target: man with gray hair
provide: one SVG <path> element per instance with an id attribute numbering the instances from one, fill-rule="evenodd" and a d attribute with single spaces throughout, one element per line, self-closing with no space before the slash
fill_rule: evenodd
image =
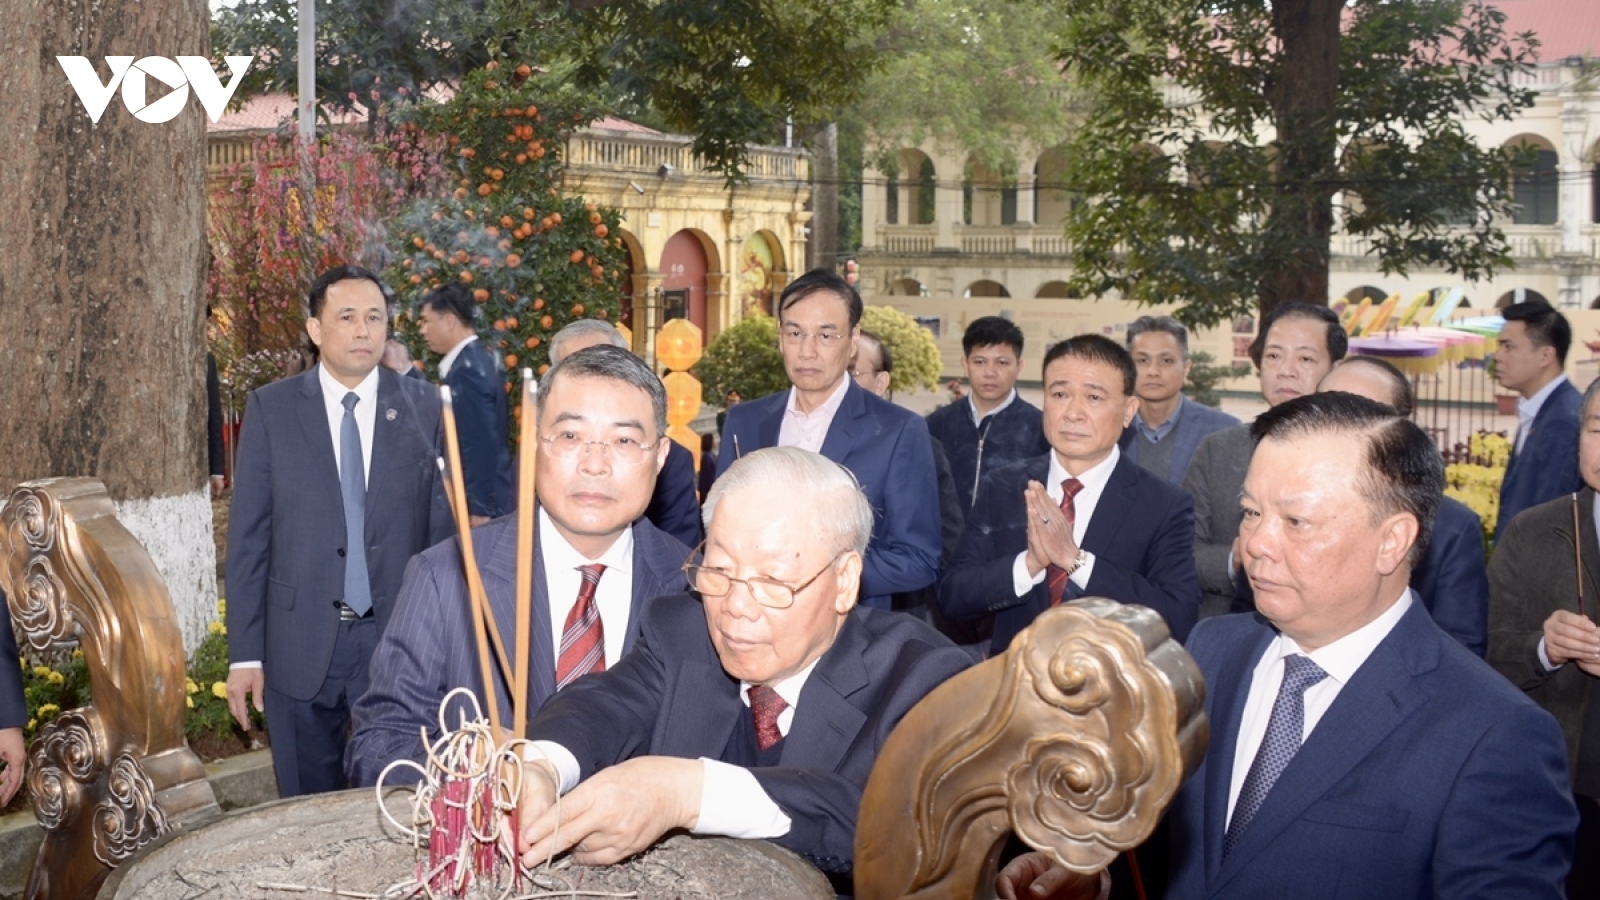
<path id="1" fill-rule="evenodd" d="M 685 588 L 681 567 L 689 548 L 641 518 L 665 455 L 665 394 L 660 380 L 635 356 L 619 348 L 600 346 L 575 352 L 551 369 L 539 385 L 535 536 L 529 700 L 533 709 L 567 685 L 616 663 L 635 642 L 646 601 Z M 483 697 L 459 541 L 452 538 L 412 558 L 391 620 L 372 657 L 369 689 L 352 710 L 353 733 L 344 766 L 354 785 L 370 785 L 394 759 L 425 760 L 424 731 L 429 745 L 439 737 L 440 704 L 453 689 L 465 687 Z M 472 531 L 474 549 L 492 613 L 503 636 L 514 634 L 518 519 L 506 515 Z M 496 688 L 503 719 L 510 716 L 508 683 L 497 671 Z M 457 720 L 454 706 L 445 721 Z"/>
<path id="2" fill-rule="evenodd" d="M 693 453 L 676 442 L 668 439 L 668 454 L 644 515 L 659 529 L 677 538 L 687 545 L 693 545 L 700 540 L 700 515 Z M 606 343 L 630 351 L 626 339 L 610 322 L 594 319 L 581 319 L 568 324 L 551 337 L 549 351 L 552 367 L 571 354 L 588 347 Z"/>
<path id="3" fill-rule="evenodd" d="M 1172 316 L 1143 316 L 1128 325 L 1125 342 L 1137 370 L 1136 392 L 1140 400 L 1138 414 L 1124 431 L 1119 443 L 1124 454 L 1143 468 L 1179 486 L 1200 441 L 1208 435 L 1239 424 L 1237 418 L 1185 397 L 1182 391 L 1191 369 L 1187 328 Z"/>
<path id="4" fill-rule="evenodd" d="M 672 830 L 774 841 L 808 858 L 848 894 L 857 817 L 865 782 L 884 742 L 900 718 L 929 691 L 970 664 L 970 658 L 927 625 L 907 615 L 857 606 L 865 551 L 872 532 L 873 510 L 848 470 L 818 454 L 797 447 L 775 447 L 747 453 L 722 474 L 707 497 L 704 556 L 684 567 L 695 593 L 660 598 L 645 609 L 640 643 L 618 665 L 559 694 L 530 723 L 527 734 L 540 752 L 525 764 L 517 848 L 529 867 L 570 848 L 581 864 L 610 864 L 639 852 Z"/>

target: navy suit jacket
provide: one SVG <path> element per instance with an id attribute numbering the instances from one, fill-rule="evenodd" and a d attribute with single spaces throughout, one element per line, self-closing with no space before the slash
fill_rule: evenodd
<path id="1" fill-rule="evenodd" d="M 1441 629 L 1480 658 L 1486 654 L 1488 641 L 1488 601 L 1489 587 L 1481 518 L 1463 504 L 1449 497 L 1443 497 L 1428 547 L 1421 564 L 1413 570 L 1409 584 Z M 1253 590 L 1248 578 L 1242 575 L 1237 578 L 1232 612 L 1253 612 L 1255 607 Z"/>
<path id="2" fill-rule="evenodd" d="M 1201 766 L 1182 787 L 1171 810 L 1173 862 L 1169 900 L 1282 900 L 1450 899 L 1559 900 L 1571 860 L 1577 819 L 1567 782 L 1565 750 L 1557 723 L 1504 679 L 1442 632 L 1419 604 L 1414 604 L 1350 679 L 1283 772 L 1226 860 L 1222 850 L 1238 732 L 1254 669 L 1276 632 L 1257 615 L 1224 616 L 1200 622 L 1187 645 L 1206 681 L 1206 711 L 1211 727 L 1210 748 Z"/>
<path id="3" fill-rule="evenodd" d="M 1217 409 L 1184 397 L 1181 404 L 1178 421 L 1164 439 L 1173 441 L 1173 451 L 1169 471 L 1161 474 L 1172 484 L 1181 485 L 1195 452 L 1203 438 L 1211 434 L 1240 424 L 1238 419 Z M 1139 439 L 1139 426 L 1136 420 L 1126 427 L 1119 442 L 1122 452 L 1132 460 L 1138 463 Z"/>
<path id="4" fill-rule="evenodd" d="M 1524 510 L 1577 491 L 1583 487 L 1578 471 L 1577 454 L 1581 393 L 1567 380 L 1556 388 L 1546 400 L 1530 425 L 1522 450 L 1511 455 L 1501 487 L 1499 509 L 1495 533 L 1497 541 L 1513 518 Z"/>
<path id="5" fill-rule="evenodd" d="M 20 728 L 25 726 L 28 718 L 20 667 L 20 657 L 5 593 L 0 590 L 0 729 Z"/>
<path id="6" fill-rule="evenodd" d="M 972 663 L 970 657 L 924 623 L 906 615 L 858 607 L 847 617 L 832 646 L 821 656 L 801 692 L 777 765 L 749 769 L 763 789 L 791 820 L 791 829 L 773 841 L 806 857 L 824 871 L 843 874 L 852 869 L 856 821 L 866 780 L 887 736 L 905 713 L 931 690 Z M 740 697 L 740 683 L 724 671 L 709 637 L 703 609 L 696 595 L 680 594 L 661 598 L 645 607 L 640 640 L 634 651 L 609 670 L 582 678 L 554 697 L 528 725 L 530 739 L 555 741 L 575 755 L 583 779 L 606 767 L 640 755 L 725 759 L 740 720 L 751 715 Z"/>
<path id="7" fill-rule="evenodd" d="M 821 454 L 851 470 L 874 510 L 874 526 L 862 573 L 862 605 L 887 609 L 891 604 L 890 594 L 915 591 L 937 581 L 941 552 L 941 519 L 938 488 L 928 430 L 921 418 L 860 388 L 852 379 L 847 379 L 847 392 L 822 444 Z M 718 472 L 725 472 L 738 455 L 777 445 L 789 391 L 781 391 L 728 409 L 720 446 Z"/>
<path id="8" fill-rule="evenodd" d="M 1192 552 L 1193 503 L 1183 491 L 1124 457 L 1117 462 L 1084 534 L 1082 548 L 1096 556 L 1087 590 L 1069 582 L 1068 600 L 1083 596 L 1102 596 L 1120 602 L 1148 606 L 1163 617 L 1175 639 L 1182 640 L 1197 621 L 1200 593 Z M 1012 573 L 1016 557 L 1027 549 L 1024 491 L 1028 481 L 1046 481 L 1051 457 L 1045 455 L 994 471 L 984 478 L 976 505 L 970 511 L 957 553 L 939 587 L 939 603 L 946 617 L 959 621 L 994 615 L 992 653 L 1004 652 L 1011 639 L 1049 606 L 1047 579 L 1021 598 L 1015 595 Z"/>
<path id="9" fill-rule="evenodd" d="M 662 438 L 669 441 L 669 452 L 665 463 L 657 478 L 653 494 L 644 514 L 657 528 L 671 535 L 689 547 L 699 544 L 701 536 L 700 504 L 698 499 L 694 458 L 690 451 L 674 440 Z"/>
<path id="10" fill-rule="evenodd" d="M 498 517 L 511 511 L 512 478 L 511 474 L 506 383 L 492 353 L 477 339 L 464 346 L 451 366 L 443 382 L 451 391 L 469 512 L 473 516 Z"/>
<path id="11" fill-rule="evenodd" d="M 262 387 L 249 395 L 236 461 L 226 558 L 227 620 L 230 662 L 261 661 L 268 687 L 297 700 L 310 700 L 323 684 L 331 662 L 339 618 L 335 605 L 343 596 L 346 534 L 340 480 L 316 366 L 302 374 Z M 436 465 L 440 444 L 440 405 L 436 392 L 428 385 L 380 368 L 365 517 L 366 553 L 374 610 L 380 628 L 387 626 L 408 560 L 453 531 Z"/>
<path id="12" fill-rule="evenodd" d="M 392 619 L 373 654 L 369 688 L 352 709 L 352 738 L 346 752 L 346 771 L 354 787 L 374 784 L 384 767 L 396 759 L 426 760 L 420 732 L 427 729 L 429 745 L 439 737 L 439 705 L 456 688 L 470 688 L 482 704 L 484 694 L 459 541 L 452 538 L 412 558 Z M 682 592 L 687 586 L 681 569 L 690 549 L 641 518 L 633 527 L 631 602 L 623 652 L 634 646 L 643 607 L 659 595 Z M 489 604 L 512 665 L 516 666 L 515 635 L 516 518 L 508 515 L 473 530 L 474 549 Z M 545 572 L 541 557 L 536 553 L 531 611 L 529 709 L 536 710 L 555 693 L 555 654 Z M 503 722 L 510 723 L 511 709 L 508 682 L 495 667 L 495 690 Z M 406 768 L 390 774 L 393 784 L 416 781 L 416 771 Z M 447 721 L 454 723 L 469 707 L 453 702 Z"/>

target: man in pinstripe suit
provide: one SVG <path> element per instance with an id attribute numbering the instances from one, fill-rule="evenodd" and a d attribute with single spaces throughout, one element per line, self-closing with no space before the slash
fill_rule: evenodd
<path id="1" fill-rule="evenodd" d="M 614 346 L 595 346 L 571 354 L 549 372 L 538 389 L 539 443 L 536 449 L 536 529 L 528 695 L 533 710 L 571 681 L 615 663 L 633 644 L 644 602 L 687 588 L 681 569 L 690 549 L 642 517 L 667 453 L 664 387 L 641 360 Z M 352 784 L 370 785 L 393 759 L 424 759 L 423 729 L 431 742 L 439 737 L 439 703 L 456 687 L 470 688 L 481 700 L 483 691 L 458 540 L 449 540 L 415 557 L 409 565 L 393 617 L 373 656 L 369 691 L 352 710 L 353 734 L 344 761 Z M 514 650 L 514 611 L 517 529 L 515 516 L 505 516 L 473 530 L 474 548 L 490 606 L 509 653 Z M 497 671 L 495 689 L 503 717 L 509 717 L 509 687 Z M 446 722 L 458 722 L 459 708 L 453 703 Z"/>

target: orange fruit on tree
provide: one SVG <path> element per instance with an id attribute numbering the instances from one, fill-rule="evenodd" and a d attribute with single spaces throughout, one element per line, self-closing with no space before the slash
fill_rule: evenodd
<path id="1" fill-rule="evenodd" d="M 467 196 L 467 190 L 464 188 L 458 188 L 452 193 L 456 200 L 464 200 Z"/>
<path id="2" fill-rule="evenodd" d="M 505 367 L 508 369 L 514 369 L 518 361 L 518 358 L 516 354 L 508 354 L 505 359 Z"/>
<path id="3" fill-rule="evenodd" d="M 549 370 L 551 366 L 547 363 L 542 364 L 538 367 L 537 374 L 541 376 L 545 375 Z"/>
<path id="4" fill-rule="evenodd" d="M 544 309 L 545 304 L 543 297 L 535 299 L 531 307 L 536 311 Z"/>
<path id="5" fill-rule="evenodd" d="M 469 146 L 470 147 L 465 147 L 460 150 L 460 156 L 470 159 L 476 157 L 476 150 Z"/>
<path id="6" fill-rule="evenodd" d="M 421 284 L 421 276 L 417 274 L 413 274 L 409 276 L 409 283 L 416 285 Z"/>
<path id="7" fill-rule="evenodd" d="M 517 317 L 510 317 L 506 319 L 506 326 L 508 330 L 515 330 L 519 324 Z"/>
<path id="8" fill-rule="evenodd" d="M 525 347 L 528 349 L 532 349 L 536 347 L 538 343 L 538 338 L 534 337 L 530 337 L 525 342 Z"/>
<path id="9" fill-rule="evenodd" d="M 590 225 L 598 225 L 602 222 L 602 218 L 598 212 L 591 212 L 588 218 Z"/>
<path id="10" fill-rule="evenodd" d="M 486 197 L 491 193 L 493 189 L 491 185 L 487 183 L 482 183 L 478 186 L 477 193 L 481 196 Z"/>
<path id="11" fill-rule="evenodd" d="M 517 76 L 522 78 L 526 78 L 530 76 L 532 71 L 530 66 L 525 63 L 518 65 L 515 71 Z"/>
<path id="12" fill-rule="evenodd" d="M 498 237 L 500 233 L 499 229 L 492 225 L 485 228 L 485 234 L 492 238 Z"/>
<path id="13" fill-rule="evenodd" d="M 608 228 L 604 223 L 597 225 L 594 229 L 594 233 L 597 238 L 605 238 L 610 233 Z"/>
<path id="14" fill-rule="evenodd" d="M 543 146 L 532 147 L 531 153 L 535 160 L 541 159 L 545 156 L 546 152 Z"/>
<path id="15" fill-rule="evenodd" d="M 416 235 L 412 242 L 415 248 L 422 249 L 425 245 L 425 239 L 420 235 Z"/>
<path id="16" fill-rule="evenodd" d="M 473 294 L 478 303 L 485 303 L 489 299 L 490 293 L 487 289 L 479 288 L 474 290 Z"/>
<path id="17" fill-rule="evenodd" d="M 512 228 L 516 221 L 509 215 L 502 215 L 500 222 L 501 227 L 508 229 Z"/>
<path id="18" fill-rule="evenodd" d="M 596 317 L 602 320 L 608 319 L 608 310 L 602 308 L 596 312 Z"/>
<path id="19" fill-rule="evenodd" d="M 577 264 L 583 262 L 585 254 L 582 249 L 574 249 L 569 256 L 570 263 Z"/>
<path id="20" fill-rule="evenodd" d="M 557 212 L 552 212 L 551 217 L 555 224 L 559 225 L 562 221 L 562 217 L 559 211 L 555 211 Z M 555 193 L 553 188 L 551 193 Z"/>
<path id="21" fill-rule="evenodd" d="M 473 280 L 473 273 L 469 270 L 463 270 L 458 275 L 459 280 L 464 283 L 471 283 Z"/>
<path id="22" fill-rule="evenodd" d="M 497 319 L 492 324 L 492 328 L 497 331 L 502 331 L 506 330 L 506 322 L 502 319 Z"/>
<path id="23" fill-rule="evenodd" d="M 525 165 L 528 158 L 526 153 L 518 153 L 515 159 L 516 164 L 521 165 Z"/>
<path id="24" fill-rule="evenodd" d="M 538 114 L 538 108 L 534 105 L 529 105 L 525 111 L 525 115 L 530 118 L 535 118 Z"/>
<path id="25" fill-rule="evenodd" d="M 498 62 L 494 60 L 489 60 L 485 66 L 485 70 L 490 72 L 495 71 L 498 67 Z"/>
<path id="26" fill-rule="evenodd" d="M 547 330 L 550 329 L 553 323 L 553 317 L 546 315 L 541 318 L 540 323 L 541 327 Z"/>
<path id="27" fill-rule="evenodd" d="M 505 264 L 510 267 L 516 267 L 521 265 L 523 259 L 517 254 L 514 253 L 506 255 Z"/>
<path id="28" fill-rule="evenodd" d="M 583 316 L 585 309 L 584 305 L 580 303 L 581 304 L 574 304 L 571 308 L 571 314 L 574 316 Z"/>

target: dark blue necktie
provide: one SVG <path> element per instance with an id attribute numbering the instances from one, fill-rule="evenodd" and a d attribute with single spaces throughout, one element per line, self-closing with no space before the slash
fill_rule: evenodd
<path id="1" fill-rule="evenodd" d="M 1231 852 L 1241 835 L 1260 808 L 1270 789 L 1299 749 L 1303 740 L 1305 691 L 1325 678 L 1327 674 L 1306 656 L 1296 654 L 1284 658 L 1284 677 L 1271 712 L 1266 732 L 1243 783 L 1225 836 L 1224 856 Z"/>
<path id="2" fill-rule="evenodd" d="M 354 412 L 359 399 L 356 393 L 348 392 L 341 402 L 345 409 L 340 432 L 340 477 L 346 527 L 346 548 L 344 591 L 344 603 L 359 615 L 365 615 L 372 607 L 365 552 L 364 515 L 366 492 L 362 443 Z"/>

